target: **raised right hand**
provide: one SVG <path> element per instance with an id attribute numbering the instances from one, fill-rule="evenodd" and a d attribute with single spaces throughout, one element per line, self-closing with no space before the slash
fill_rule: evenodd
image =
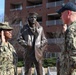
<path id="1" fill-rule="evenodd" d="M 1 34 L 1 41 L 4 42 L 5 42 L 5 40 L 4 31 L 2 29 Z"/>

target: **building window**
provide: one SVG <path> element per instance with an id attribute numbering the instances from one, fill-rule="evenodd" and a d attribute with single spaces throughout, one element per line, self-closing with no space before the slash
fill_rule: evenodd
<path id="1" fill-rule="evenodd" d="M 42 23 L 42 16 L 38 16 L 37 20 L 41 25 Z"/>
<path id="2" fill-rule="evenodd" d="M 46 8 L 48 8 L 60 6 L 62 5 L 63 2 L 64 4 L 64 0 L 48 0 L 46 4 Z"/>
<path id="3" fill-rule="evenodd" d="M 63 0 L 48 0 L 48 2 L 54 2 L 61 1 Z"/>
<path id="4" fill-rule="evenodd" d="M 46 53 L 46 58 L 49 58 L 49 52 Z"/>
<path id="5" fill-rule="evenodd" d="M 45 58 L 49 58 L 56 57 L 58 56 L 58 52 L 46 52 L 45 54 Z"/>
<path id="6" fill-rule="evenodd" d="M 58 53 L 54 52 L 52 53 L 50 53 L 50 57 L 57 57 Z"/>
<path id="7" fill-rule="evenodd" d="M 62 22 L 60 18 L 60 17 L 61 16 L 56 13 L 50 13 L 52 14 L 48 14 L 47 17 L 46 25 L 48 26 L 53 25 L 62 25 Z"/>
<path id="8" fill-rule="evenodd" d="M 76 0 L 68 0 L 71 2 L 76 3 Z"/>
<path id="9" fill-rule="evenodd" d="M 22 4 L 11 4 L 10 7 L 11 10 L 22 10 Z"/>
<path id="10" fill-rule="evenodd" d="M 61 52 L 44 52 L 44 58 L 49 58 L 56 57 L 60 57 L 61 56 Z"/>
<path id="11" fill-rule="evenodd" d="M 27 0 L 27 3 L 26 8 L 38 7 L 42 5 L 42 0 Z"/>
<path id="12" fill-rule="evenodd" d="M 52 58 L 53 57 L 57 57 L 55 55 L 55 53 L 51 53 Z"/>

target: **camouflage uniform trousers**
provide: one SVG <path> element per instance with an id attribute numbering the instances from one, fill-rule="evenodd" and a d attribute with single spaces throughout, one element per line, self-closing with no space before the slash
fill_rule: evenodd
<path id="1" fill-rule="evenodd" d="M 60 75 L 68 75 L 69 69 L 69 61 L 68 57 L 69 59 L 68 54 L 64 54 L 66 55 L 62 55 L 61 59 L 60 68 Z"/>
<path id="2" fill-rule="evenodd" d="M 15 67 L 13 65 L 9 64 L 8 67 L 5 68 L 5 65 L 2 65 L 2 68 L 0 64 L 0 75 L 16 75 L 15 71 Z"/>
<path id="3" fill-rule="evenodd" d="M 70 75 L 76 75 L 76 56 L 70 56 L 69 65 L 70 70 L 69 71 Z"/>
<path id="4" fill-rule="evenodd" d="M 76 57 L 70 57 L 67 55 L 65 55 L 64 58 L 65 59 L 61 62 L 60 75 L 76 75 Z"/>

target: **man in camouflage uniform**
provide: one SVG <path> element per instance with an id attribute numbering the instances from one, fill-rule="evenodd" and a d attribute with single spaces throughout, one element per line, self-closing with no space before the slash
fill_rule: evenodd
<path id="1" fill-rule="evenodd" d="M 11 39 L 12 37 L 12 30 L 13 28 L 8 25 L 10 24 L 6 23 L 0 23 L 0 75 L 17 75 L 17 56 L 16 52 L 14 48 L 8 41 L 8 39 Z"/>
<path id="2" fill-rule="evenodd" d="M 63 54 L 63 59 L 64 63 L 63 61 L 63 66 L 62 70 L 64 70 L 64 73 L 61 75 L 76 75 L 76 5 L 71 2 L 69 2 L 67 3 L 62 5 L 62 6 L 58 11 L 58 12 L 61 16 L 61 18 L 63 22 L 63 23 L 67 25 L 67 30 L 65 32 L 65 49 L 62 54 Z"/>
<path id="3" fill-rule="evenodd" d="M 61 46 L 61 49 L 62 53 L 61 51 L 60 64 L 60 75 L 67 75 L 67 66 L 68 66 L 66 62 L 67 62 L 68 56 L 65 50 L 65 33 L 67 29 L 67 25 L 65 24 L 63 24 L 62 28 L 63 26 L 62 33 L 61 37 L 63 37 L 63 42 Z"/>
<path id="4" fill-rule="evenodd" d="M 35 65 L 37 73 L 37 75 L 43 75 L 42 64 L 43 52 L 46 46 L 46 43 L 47 41 L 44 34 L 43 27 L 36 21 L 37 19 L 37 13 L 33 12 L 34 13 L 29 13 L 28 20 L 28 24 L 24 25 L 25 26 L 21 29 L 20 34 L 18 40 L 18 41 L 25 49 L 24 59 L 25 65 L 25 75 L 30 75 L 30 71 L 33 64 Z"/>

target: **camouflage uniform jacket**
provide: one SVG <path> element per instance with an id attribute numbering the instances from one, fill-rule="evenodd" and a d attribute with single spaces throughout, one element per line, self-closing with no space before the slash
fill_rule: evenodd
<path id="1" fill-rule="evenodd" d="M 74 22 L 69 26 L 68 27 L 65 34 L 65 45 L 67 52 L 68 50 L 73 52 L 74 50 L 76 53 L 76 22 Z"/>
<path id="2" fill-rule="evenodd" d="M 68 27 L 65 33 L 65 51 L 64 52 L 66 53 L 63 53 L 67 55 L 66 60 L 67 58 L 66 64 L 67 62 L 67 69 L 68 71 L 66 72 L 70 72 L 68 73 L 72 72 L 73 69 L 76 69 L 76 65 L 75 67 L 76 63 L 76 21 L 74 22 L 72 22 Z"/>
<path id="3" fill-rule="evenodd" d="M 13 46 L 12 46 L 9 42 L 7 47 L 3 42 L 0 46 L 0 75 L 17 75 L 17 55 L 15 50 Z"/>

